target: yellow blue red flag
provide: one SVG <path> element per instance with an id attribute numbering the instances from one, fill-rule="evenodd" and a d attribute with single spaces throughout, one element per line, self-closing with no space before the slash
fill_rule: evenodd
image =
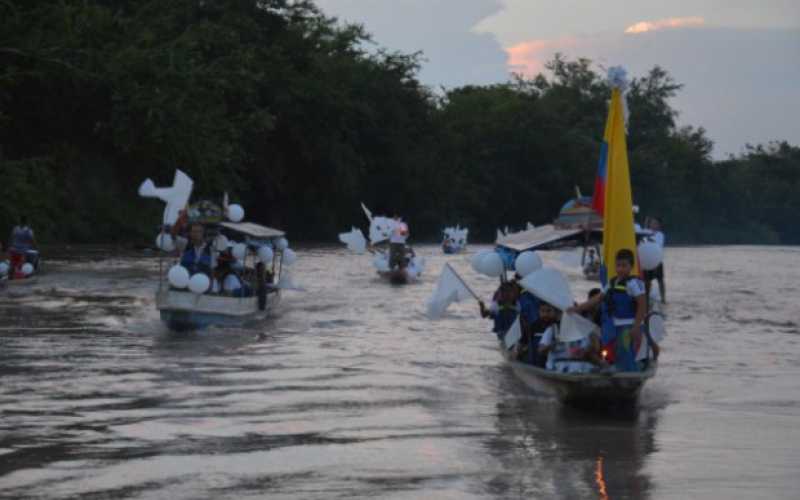
<path id="1" fill-rule="evenodd" d="M 615 86 L 612 90 L 612 98 L 606 125 L 598 175 L 603 174 L 604 180 L 602 192 L 603 200 L 600 213 L 603 217 L 603 269 L 601 269 L 601 279 L 605 283 L 616 275 L 615 266 L 615 256 L 619 250 L 625 248 L 631 250 L 636 257 L 636 244 L 633 215 L 633 207 L 626 139 L 626 134 L 622 90 Z M 638 265 L 634 265 L 633 275 L 639 275 Z M 599 201 L 593 203 L 597 210 Z M 599 195 L 596 187 L 595 196 Z M 634 260 L 638 264 L 638 257 Z"/>

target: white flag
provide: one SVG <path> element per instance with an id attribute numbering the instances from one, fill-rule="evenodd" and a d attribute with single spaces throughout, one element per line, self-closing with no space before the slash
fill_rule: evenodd
<path id="1" fill-rule="evenodd" d="M 460 301 L 469 298 L 473 296 L 471 292 L 465 285 L 449 264 L 445 264 L 433 294 L 426 302 L 427 316 L 431 319 L 440 319 L 451 303 Z"/>
<path id="2" fill-rule="evenodd" d="M 339 241 L 346 244 L 349 250 L 360 254 L 366 252 L 366 240 L 360 229 L 353 228 L 349 233 L 339 233 Z"/>
<path id="3" fill-rule="evenodd" d="M 507 350 L 511 349 L 517 344 L 521 337 L 521 328 L 520 319 L 518 315 L 516 319 L 509 329 L 504 337 L 505 346 Z"/>

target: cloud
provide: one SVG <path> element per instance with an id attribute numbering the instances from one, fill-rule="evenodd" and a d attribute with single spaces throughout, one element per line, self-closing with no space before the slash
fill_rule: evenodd
<path id="1" fill-rule="evenodd" d="M 641 21 L 634 24 L 625 29 L 625 34 L 637 34 L 666 29 L 671 29 L 704 26 L 705 20 L 701 17 L 678 17 L 662 19 L 654 21 Z"/>
<path id="2" fill-rule="evenodd" d="M 715 143 L 714 156 L 719 159 L 740 152 L 746 143 L 761 143 L 773 140 L 785 140 L 800 145 L 800 123 L 795 118 L 800 115 L 800 89 L 796 84 L 800 79 L 800 66 L 789 62 L 800 60 L 800 30 L 787 30 L 718 28 L 700 27 L 643 31 L 634 36 L 618 33 L 547 40 L 535 39 L 508 47 L 510 69 L 531 76 L 541 72 L 544 64 L 559 52 L 570 58 L 585 57 L 594 61 L 597 66 L 624 65 L 631 76 L 642 76 L 655 65 L 665 68 L 677 82 L 684 85 L 672 103 L 680 111 L 679 124 L 705 127 Z"/>
<path id="3" fill-rule="evenodd" d="M 561 39 L 549 40 L 532 40 L 520 43 L 505 49 L 508 54 L 508 63 L 512 72 L 521 74 L 530 77 L 534 76 L 544 71 L 546 62 L 556 53 L 576 48 L 581 42 L 579 39 L 572 37 L 566 37 Z"/>
<path id="4" fill-rule="evenodd" d="M 362 23 L 371 34 L 378 46 L 407 53 L 422 52 L 424 61 L 419 77 L 423 83 L 435 87 L 442 85 L 449 87 L 471 84 L 488 84 L 509 79 L 508 55 L 493 33 L 479 32 L 474 28 L 480 21 L 502 9 L 502 4 L 497 0 L 316 0 L 326 14 L 338 17 L 345 22 Z"/>

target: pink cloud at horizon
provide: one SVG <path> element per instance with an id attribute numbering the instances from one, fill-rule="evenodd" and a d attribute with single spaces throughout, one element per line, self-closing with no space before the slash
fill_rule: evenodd
<path id="1" fill-rule="evenodd" d="M 513 72 L 520 73 L 528 77 L 532 77 L 543 71 L 546 63 L 555 53 L 563 51 L 564 49 L 576 47 L 579 43 L 578 38 L 568 37 L 549 40 L 532 40 L 523 42 L 505 49 L 508 55 L 508 65 Z"/>
<path id="2" fill-rule="evenodd" d="M 641 21 L 630 26 L 625 29 L 625 34 L 637 34 L 666 29 L 674 29 L 690 27 L 697 27 L 705 25 L 705 18 L 695 16 L 693 17 L 681 17 L 669 18 L 652 21 Z"/>

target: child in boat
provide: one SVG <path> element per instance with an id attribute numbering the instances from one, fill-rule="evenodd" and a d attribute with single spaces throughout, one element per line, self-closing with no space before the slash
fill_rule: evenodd
<path id="1" fill-rule="evenodd" d="M 600 304 L 597 305 L 583 312 L 582 311 L 582 316 L 587 319 L 591 321 L 597 325 L 602 327 L 602 309 Z M 590 301 L 596 296 L 603 291 L 599 288 L 593 288 L 588 292 L 587 301 Z"/>
<path id="2" fill-rule="evenodd" d="M 500 285 L 498 290 L 495 294 L 495 299 L 488 309 L 482 300 L 479 303 L 482 318 L 490 318 L 494 320 L 493 331 L 501 341 L 509 329 L 516 320 L 519 311 L 518 294 L 518 290 L 515 284 L 511 282 L 505 282 Z"/>
<path id="3" fill-rule="evenodd" d="M 628 249 L 622 249 L 617 252 L 615 260 L 616 277 L 611 280 L 601 293 L 597 294 L 591 299 L 571 309 L 570 311 L 581 313 L 603 304 L 613 323 L 613 327 L 603 327 L 602 348 L 608 352 L 608 360 L 614 363 L 618 371 L 638 371 L 638 365 L 636 361 L 636 352 L 641 341 L 643 324 L 647 308 L 644 283 L 632 275 L 635 258 L 633 252 Z"/>
<path id="4" fill-rule="evenodd" d="M 559 318 L 557 309 L 548 303 L 541 301 L 540 300 L 536 320 L 527 325 L 523 332 L 519 347 L 519 360 L 542 368 L 544 367 L 547 359 L 546 353 L 540 353 L 539 348 L 543 334 L 549 327 L 557 322 Z"/>
<path id="5" fill-rule="evenodd" d="M 601 354 L 600 341 L 595 333 L 577 340 L 566 342 L 559 340 L 560 322 L 560 312 L 556 312 L 556 320 L 549 326 L 542 336 L 538 348 L 539 355 L 546 358 L 544 368 L 561 373 L 591 373 L 608 367 Z"/>

